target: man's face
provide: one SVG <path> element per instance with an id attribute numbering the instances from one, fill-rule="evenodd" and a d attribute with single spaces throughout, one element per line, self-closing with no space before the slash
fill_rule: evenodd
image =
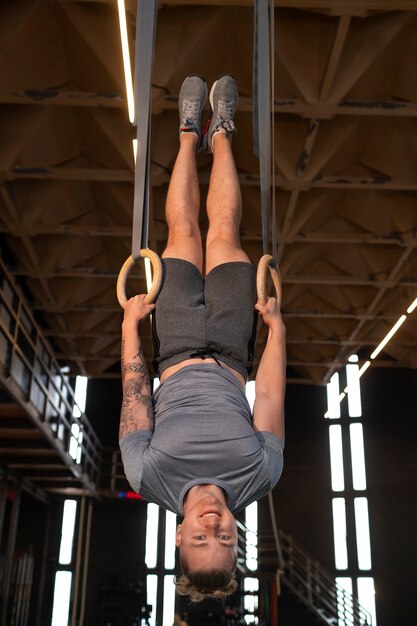
<path id="1" fill-rule="evenodd" d="M 225 503 L 215 496 L 209 495 L 200 499 L 186 514 L 182 523 L 177 528 L 176 546 L 180 548 L 181 560 L 186 561 L 189 572 L 216 569 L 222 569 L 234 571 L 237 552 L 237 528 L 235 519 Z"/>

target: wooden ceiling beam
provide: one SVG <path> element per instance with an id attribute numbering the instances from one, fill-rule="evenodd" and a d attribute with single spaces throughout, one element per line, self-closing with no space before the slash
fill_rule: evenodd
<path id="1" fill-rule="evenodd" d="M 49 224 L 34 224 L 29 229 L 23 228 L 19 225 L 0 225 L 0 233 L 7 233 L 17 237 L 34 237 L 48 235 L 54 236 L 65 235 L 76 237 L 96 237 L 131 238 L 131 227 L 117 226 Z M 304 233 L 300 232 L 295 235 L 286 234 L 279 232 L 278 237 L 278 244 L 314 244 L 327 243 L 331 244 L 393 246 L 403 247 L 411 245 L 417 247 L 417 239 L 407 240 L 400 236 L 390 236 L 382 237 L 371 235 L 361 235 L 354 233 L 338 234 L 323 232 Z M 262 241 L 262 233 L 258 231 L 243 230 L 240 235 L 241 241 Z"/>
<path id="2" fill-rule="evenodd" d="M 306 102 L 300 99 L 288 98 L 275 98 L 274 111 L 278 114 L 286 114 L 297 115 L 303 118 L 325 120 L 331 119 L 336 116 L 346 116 L 417 117 L 417 103 L 392 100 L 388 99 L 368 100 L 345 99 L 338 103 L 330 103 L 324 98 L 317 102 Z M 93 108 L 118 108 L 123 109 L 127 106 L 123 95 L 110 93 L 106 94 L 91 92 L 59 90 L 46 90 L 38 91 L 29 89 L 21 91 L 0 91 L 0 104 L 22 104 L 40 106 L 69 106 Z M 178 110 L 178 94 L 164 94 L 153 99 L 153 113 L 158 114 L 164 111 Z M 239 96 L 239 112 L 253 113 L 253 99 L 246 96 Z"/>
<path id="3" fill-rule="evenodd" d="M 344 15 L 363 16 L 368 11 L 417 11 L 417 4 L 415 0 L 275 0 L 275 7 L 326 11 L 335 16 Z M 164 0 L 163 5 L 212 6 L 237 6 L 248 7 L 253 6 L 253 0 Z M 63 3 L 69 2 L 107 4 L 114 4 L 114 0 L 56 0 Z"/>
<path id="4" fill-rule="evenodd" d="M 44 235 L 49 235 L 54 236 L 65 235 L 77 237 L 105 237 L 118 238 L 131 237 L 131 227 L 117 226 L 86 225 L 60 224 L 55 224 L 35 223 L 28 228 L 24 228 L 19 224 L 7 226 L 0 226 L 0 232 L 7 232 L 18 237 L 26 236 L 33 237 Z"/>
<path id="5" fill-rule="evenodd" d="M 126 169 L 97 168 L 45 167 L 24 167 L 16 166 L 7 171 L 0 171 L 0 178 L 2 181 L 21 180 L 49 180 L 107 182 L 123 182 L 134 183 L 134 178 L 133 171 Z"/>
<path id="6" fill-rule="evenodd" d="M 126 107 L 126 101 L 124 96 L 116 93 L 107 93 L 67 90 L 66 89 L 56 90 L 44 89 L 46 90 L 27 89 L 21 90 L 0 91 L 0 104 L 18 104 L 42 106 L 68 106 L 98 108 L 117 108 L 121 109 Z"/>
<path id="7" fill-rule="evenodd" d="M 417 191 L 417 179 L 399 179 L 383 175 L 376 175 L 372 177 L 351 177 L 342 175 L 336 176 L 319 176 L 311 181 L 301 178 L 285 179 L 278 175 L 274 178 L 276 187 L 288 191 L 308 191 L 312 189 L 349 189 L 395 191 Z M 66 180 L 71 181 L 75 180 L 97 182 L 122 182 L 133 183 L 133 173 L 129 170 L 124 170 L 97 168 L 68 168 L 64 167 L 34 168 L 26 168 L 16 167 L 12 170 L 0 170 L 0 185 L 6 181 L 25 179 L 26 180 Z M 259 186 L 259 173 L 239 173 L 239 181 L 242 186 Z M 168 184 L 170 177 L 167 172 L 164 176 L 158 176 L 158 185 L 152 184 L 153 188 Z M 205 172 L 199 174 L 199 180 L 201 184 L 208 184 L 210 174 Z"/>
<path id="8" fill-rule="evenodd" d="M 351 16 L 344 14 L 339 19 L 337 30 L 323 79 L 320 90 L 319 101 L 323 102 L 327 100 L 329 96 L 344 48 L 351 21 Z"/>

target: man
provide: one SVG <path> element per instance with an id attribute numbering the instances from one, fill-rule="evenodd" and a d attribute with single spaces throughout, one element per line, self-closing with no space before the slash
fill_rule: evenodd
<path id="1" fill-rule="evenodd" d="M 169 231 L 167 246 L 162 256 L 164 275 L 161 291 L 154 305 L 145 305 L 143 294 L 130 299 L 126 305 L 122 330 L 122 367 L 123 401 L 120 425 L 120 443 L 126 476 L 133 488 L 146 498 L 182 516 L 176 538 L 183 574 L 176 583 L 178 593 L 190 595 L 193 601 L 231 594 L 236 588 L 234 573 L 237 557 L 237 529 L 233 514 L 270 491 L 281 476 L 284 433 L 285 331 L 276 299 L 270 298 L 266 305 L 256 304 L 254 268 L 240 244 L 241 193 L 231 148 L 231 136 L 235 128 L 233 118 L 237 105 L 237 88 L 233 77 L 223 76 L 214 83 L 210 93 L 210 102 L 213 112 L 207 135 L 202 139 L 201 119 L 207 96 L 207 84 L 197 75 L 184 80 L 179 97 L 180 123 L 180 146 L 169 187 L 166 204 L 166 215 Z M 204 265 L 198 218 L 200 201 L 195 154 L 204 145 L 214 155 L 207 201 L 209 224 Z M 269 328 L 268 340 L 257 373 L 253 419 L 245 395 L 245 383 L 252 364 L 256 320 L 254 306 Z M 155 363 L 161 382 L 153 397 L 137 327 L 152 311 Z"/>

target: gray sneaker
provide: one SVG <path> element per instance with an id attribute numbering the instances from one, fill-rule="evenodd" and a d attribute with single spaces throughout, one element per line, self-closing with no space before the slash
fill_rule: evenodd
<path id="1" fill-rule="evenodd" d="M 201 127 L 201 120 L 207 97 L 207 84 L 204 79 L 197 75 L 187 76 L 183 83 L 180 91 L 178 103 L 179 107 L 180 122 L 179 133 L 191 132 L 196 134 L 198 138 L 197 148 L 201 147 L 202 136 Z"/>
<path id="2" fill-rule="evenodd" d="M 236 82 L 232 76 L 226 75 L 218 78 L 212 86 L 209 99 L 212 110 L 212 117 L 205 141 L 205 149 L 209 152 L 213 152 L 213 145 L 212 140 L 213 134 L 221 128 L 225 129 L 226 133 L 230 134 L 236 131 L 236 128 L 233 119 L 238 103 L 238 94 Z"/>

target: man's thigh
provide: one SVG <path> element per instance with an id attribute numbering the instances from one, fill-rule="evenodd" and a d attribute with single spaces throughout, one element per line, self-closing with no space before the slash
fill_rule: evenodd
<path id="1" fill-rule="evenodd" d="M 204 299 L 204 279 L 200 271 L 195 265 L 185 260 L 176 258 L 162 258 L 163 278 L 160 292 L 156 300 L 152 328 L 155 358 L 158 362 L 188 350 L 192 351 L 199 349 L 205 340 L 205 317 L 206 313 Z"/>
<path id="2" fill-rule="evenodd" d="M 235 261 L 220 264 L 214 267 L 207 275 L 205 281 L 205 302 L 207 313 L 206 336 L 207 342 L 214 351 L 225 354 L 242 363 L 247 369 L 251 368 L 253 357 L 253 351 L 256 329 L 257 314 L 254 308 L 256 300 L 255 267 L 246 261 Z"/>

